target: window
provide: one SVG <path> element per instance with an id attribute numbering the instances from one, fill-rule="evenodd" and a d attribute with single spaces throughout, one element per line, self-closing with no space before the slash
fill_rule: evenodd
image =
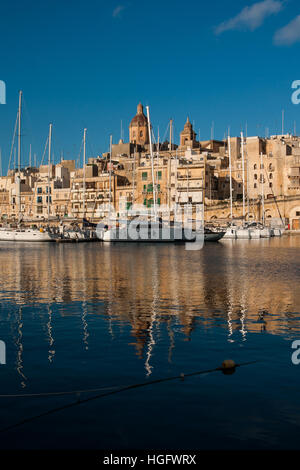
<path id="1" fill-rule="evenodd" d="M 41 206 L 37 206 L 37 214 L 42 214 L 43 212 L 43 207 Z"/>
<path id="2" fill-rule="evenodd" d="M 145 193 L 147 186 L 145 183 L 143 186 L 143 190 Z"/>
<path id="3" fill-rule="evenodd" d="M 38 204 L 42 203 L 42 196 L 38 196 L 37 198 L 37 202 Z"/>
<path id="4" fill-rule="evenodd" d="M 147 199 L 144 199 L 143 205 L 144 204 L 146 207 L 147 203 Z"/>
<path id="5" fill-rule="evenodd" d="M 42 187 L 38 187 L 37 189 L 37 193 L 40 194 L 42 194 Z"/>
<path id="6" fill-rule="evenodd" d="M 300 211 L 296 211 L 296 216 L 299 217 L 300 215 Z"/>
<path id="7" fill-rule="evenodd" d="M 257 184 L 255 182 L 254 184 L 254 188 L 256 189 L 257 188 Z"/>
<path id="8" fill-rule="evenodd" d="M 143 137 L 143 131 L 140 131 L 140 137 Z"/>
<path id="9" fill-rule="evenodd" d="M 272 179 L 273 177 L 272 173 L 269 174 L 269 179 Z"/>
<path id="10" fill-rule="evenodd" d="M 257 174 L 254 174 L 254 179 L 257 180 Z"/>
<path id="11" fill-rule="evenodd" d="M 270 189 L 271 188 L 272 188 L 273 185 L 271 181 L 269 184 Z"/>
<path id="12" fill-rule="evenodd" d="M 147 188 L 147 192 L 153 192 L 153 186 L 151 182 L 150 184 L 148 184 Z"/>
<path id="13" fill-rule="evenodd" d="M 254 170 L 258 169 L 257 168 L 257 164 L 254 164 Z"/>
<path id="14" fill-rule="evenodd" d="M 147 180 L 148 176 L 148 173 L 147 172 L 143 172 L 142 175 L 142 180 Z"/>
<path id="15" fill-rule="evenodd" d="M 159 197 L 157 200 L 157 204 L 160 205 L 161 203 L 161 199 Z"/>
<path id="16" fill-rule="evenodd" d="M 157 174 L 158 180 L 161 180 L 162 178 L 162 172 L 160 171 L 159 170 Z"/>
<path id="17" fill-rule="evenodd" d="M 157 187 L 157 191 L 160 192 L 161 191 L 160 186 L 160 184 L 158 184 Z"/>

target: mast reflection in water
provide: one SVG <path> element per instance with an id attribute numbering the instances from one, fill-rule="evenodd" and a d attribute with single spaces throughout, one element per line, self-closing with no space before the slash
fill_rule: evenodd
<path id="1" fill-rule="evenodd" d="M 104 402 L 99 402 L 29 425 L 21 446 L 30 446 L 30 436 L 38 434 L 37 447 L 59 445 L 54 439 L 46 439 L 52 426 L 60 424 L 60 446 L 83 447 L 104 446 L 127 447 L 159 447 L 155 416 L 163 413 L 167 430 L 165 448 L 179 446 L 208 448 L 235 447 L 271 447 L 292 445 L 293 439 L 282 439 L 279 427 L 274 430 L 275 402 L 283 422 L 286 435 L 290 435 L 300 416 L 300 411 L 289 385 L 289 400 L 280 388 L 288 384 L 299 385 L 298 375 L 290 362 L 290 342 L 300 336 L 299 312 L 300 242 L 299 237 L 285 237 L 277 239 L 230 241 L 207 245 L 200 251 L 185 251 L 184 245 L 130 244 L 81 244 L 77 245 L 51 244 L 0 244 L 0 261 L 3 268 L 0 275 L 0 316 L 1 338 L 7 344 L 7 365 L 1 368 L 3 394 L 48 392 L 130 384 L 154 378 L 216 367 L 228 356 L 238 361 L 260 360 L 261 364 L 236 373 L 230 380 L 218 376 L 190 379 L 188 384 L 161 385 Z M 3 424 L 10 424 L 53 405 L 53 401 L 36 400 L 30 401 L 0 398 Z M 215 404 L 227 397 L 239 396 L 229 419 L 226 409 Z M 137 430 L 144 409 L 153 426 Z M 8 432 L 0 446 L 19 447 Z M 86 420 L 87 430 L 82 434 L 76 424 L 80 416 Z M 55 403 L 69 402 L 70 398 L 54 398 Z M 181 428 L 174 425 L 174 406 Z M 249 393 L 255 402 L 247 400 L 252 412 L 244 404 Z M 213 440 L 213 425 L 220 427 Z M 186 416 L 193 416 L 192 423 L 186 424 Z M 220 437 L 231 428 L 224 441 Z M 25 428 L 13 432 L 20 436 Z M 98 422 L 96 410 L 104 421 Z"/>

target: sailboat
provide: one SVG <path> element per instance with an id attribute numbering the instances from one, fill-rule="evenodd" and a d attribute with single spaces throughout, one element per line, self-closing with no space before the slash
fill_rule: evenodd
<path id="1" fill-rule="evenodd" d="M 23 228 L 21 226 L 22 215 L 21 206 L 21 121 L 22 99 L 22 90 L 19 93 L 18 120 L 18 172 L 16 178 L 16 192 L 18 204 L 19 221 L 18 226 L 16 229 L 8 227 L 0 227 L 0 241 L 11 241 L 34 242 L 51 242 L 55 240 L 54 235 L 48 231 L 43 229 L 44 228 L 39 229 Z M 48 208 L 49 206 L 49 193 L 48 195 Z M 49 156 L 51 151 L 51 148 L 49 148 Z M 49 214 L 49 208 L 48 211 Z"/>
<path id="2" fill-rule="evenodd" d="M 229 166 L 229 173 L 230 193 L 230 215 L 231 221 L 230 225 L 227 229 L 223 238 L 226 239 L 236 239 L 237 237 L 237 227 L 232 223 L 233 215 L 233 209 L 232 190 L 233 192 L 232 183 L 232 175 L 231 154 L 231 148 L 230 135 L 228 135 L 228 146 Z"/>
<path id="3" fill-rule="evenodd" d="M 111 208 L 109 208 L 109 215 L 107 224 L 102 224 L 102 227 L 98 226 L 97 233 L 98 238 L 105 242 L 150 242 L 152 243 L 173 242 L 182 240 L 182 230 L 177 227 L 163 222 L 157 215 L 157 188 L 155 180 L 154 163 L 154 158 L 152 142 L 152 138 L 150 117 L 149 106 L 146 107 L 147 113 L 148 128 L 151 164 L 153 194 L 153 209 L 152 220 L 149 221 L 149 217 L 148 210 L 145 214 L 145 220 L 132 221 L 130 220 L 116 220 L 117 224 L 114 224 L 111 215 Z M 111 203 L 111 166 L 112 144 L 112 137 L 110 143 L 109 190 L 109 200 Z M 128 230 L 131 225 L 133 230 Z M 115 225 L 114 228 L 110 226 Z"/>

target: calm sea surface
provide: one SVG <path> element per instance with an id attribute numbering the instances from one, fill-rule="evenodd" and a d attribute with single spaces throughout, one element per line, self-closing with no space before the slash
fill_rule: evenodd
<path id="1" fill-rule="evenodd" d="M 300 338 L 300 236 L 286 236 L 281 239 L 221 242 L 207 245 L 200 251 L 186 251 L 184 245 L 126 244 L 28 244 L 0 243 L 0 339 L 6 342 L 8 364 L 0 366 L 1 395 L 47 393 L 123 386 L 218 367 L 224 359 L 231 358 L 237 362 L 258 361 L 254 364 L 238 368 L 232 376 L 215 372 L 174 381 L 159 383 L 90 401 L 46 415 L 0 434 L 0 448 L 79 448 L 226 449 L 299 449 L 300 415 L 300 367 L 291 363 L 293 340 Z M 45 412 L 98 394 L 90 391 L 77 396 L 71 395 L 39 397 L 0 397 L 0 430 Z"/>

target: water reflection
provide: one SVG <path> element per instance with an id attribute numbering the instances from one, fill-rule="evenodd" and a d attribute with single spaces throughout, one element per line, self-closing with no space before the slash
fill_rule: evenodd
<path id="1" fill-rule="evenodd" d="M 46 244 L 33 246 L 25 244 L 0 244 L 0 262 L 5 268 L 0 275 L 1 321 L 13 325 L 17 332 L 14 340 L 17 353 L 17 368 L 24 388 L 26 381 L 23 366 L 22 330 L 23 326 L 22 307 L 40 307 L 40 318 L 47 330 L 48 354 L 49 363 L 54 360 L 58 346 L 55 342 L 55 326 L 53 322 L 53 306 L 60 306 L 56 313 L 61 319 L 75 315 L 71 305 L 80 304 L 81 338 L 85 350 L 89 350 L 89 342 L 92 329 L 90 322 L 93 317 L 99 315 L 107 320 L 107 329 L 113 341 L 120 334 L 118 328 L 128 324 L 130 328 L 131 341 L 137 355 L 144 360 L 146 375 L 151 375 L 153 368 L 153 357 L 162 325 L 166 328 L 169 340 L 168 359 L 170 364 L 176 344 L 176 332 L 180 331 L 187 340 L 191 340 L 195 329 L 226 328 L 228 342 L 246 341 L 250 332 L 287 335 L 299 332 L 300 296 L 298 286 L 300 275 L 300 237 L 285 237 L 281 239 L 230 242 L 208 245 L 198 252 L 186 251 L 182 245 L 131 245 L 124 244 L 108 245 L 96 244 L 64 245 Z M 11 308 L 16 313 L 15 321 L 11 315 Z"/>

